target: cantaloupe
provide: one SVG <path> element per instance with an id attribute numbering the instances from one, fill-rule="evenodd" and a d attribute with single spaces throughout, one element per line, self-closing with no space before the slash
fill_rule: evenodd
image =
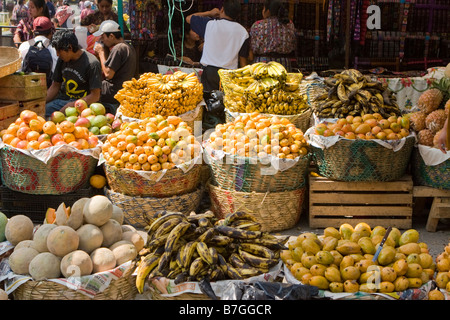
<path id="1" fill-rule="evenodd" d="M 84 212 L 84 220 L 86 223 L 93 224 L 100 227 L 106 223 L 111 219 L 113 210 L 113 205 L 111 201 L 105 196 L 101 195 L 97 195 L 90 198 L 86 201 L 83 212 Z"/>
<path id="2" fill-rule="evenodd" d="M 103 241 L 103 234 L 99 227 L 92 224 L 85 224 L 79 228 L 76 232 L 78 233 L 79 237 L 79 245 L 78 249 L 85 251 L 89 254 L 93 251 L 101 246 Z"/>
<path id="3" fill-rule="evenodd" d="M 48 252 L 47 241 L 48 234 L 54 229 L 58 226 L 54 224 L 44 224 L 40 226 L 39 226 L 37 230 L 35 232 L 33 238 L 33 243 L 34 241 L 33 247 L 39 252 Z"/>
<path id="4" fill-rule="evenodd" d="M 93 263 L 93 273 L 96 273 L 109 270 L 115 267 L 116 265 L 116 260 L 115 256 L 112 251 L 108 248 L 102 247 L 96 249 L 92 252 L 90 256 Z"/>
<path id="5" fill-rule="evenodd" d="M 58 226 L 49 232 L 47 239 L 47 247 L 50 253 L 52 253 L 57 256 L 62 258 L 67 254 L 73 251 L 78 249 L 79 241 L 79 236 L 77 232 L 73 229 L 67 226 Z"/>
<path id="6" fill-rule="evenodd" d="M 102 246 L 107 247 L 122 239 L 122 231 L 121 226 L 117 221 L 113 219 L 109 219 L 109 221 L 100 227 L 101 232 L 102 231 L 103 235 L 103 239 Z"/>
<path id="7" fill-rule="evenodd" d="M 132 231 L 136 232 L 137 230 L 134 226 L 126 224 L 121 226 L 122 228 L 122 232 Z"/>
<path id="8" fill-rule="evenodd" d="M 2 242 L 6 240 L 5 233 L 6 223 L 7 225 L 8 220 L 7 216 L 4 213 L 0 212 L 0 242 Z"/>
<path id="9" fill-rule="evenodd" d="M 133 244 L 129 241 L 125 240 L 120 240 L 109 247 L 110 250 L 114 250 L 114 248 L 123 244 Z"/>
<path id="10" fill-rule="evenodd" d="M 15 251 L 21 248 L 30 248 L 30 247 L 34 249 L 34 241 L 32 240 L 24 240 L 20 242 L 14 247 L 13 251 Z"/>
<path id="11" fill-rule="evenodd" d="M 137 251 L 139 252 L 144 246 L 145 244 L 144 240 L 141 235 L 137 232 L 129 231 L 122 233 L 122 239 L 130 242 L 135 246 Z"/>
<path id="12" fill-rule="evenodd" d="M 76 230 L 83 224 L 84 215 L 83 214 L 84 206 L 86 202 L 90 198 L 83 198 L 76 200 L 72 207 L 68 207 L 62 202 L 56 211 L 56 225 L 66 225 Z"/>
<path id="13" fill-rule="evenodd" d="M 29 265 L 29 273 L 35 281 L 39 281 L 58 278 L 61 276 L 60 265 L 61 259 L 57 256 L 49 252 L 43 252 L 35 256 L 31 261 Z"/>
<path id="14" fill-rule="evenodd" d="M 5 235 L 6 239 L 13 245 L 17 245 L 20 241 L 27 240 L 31 240 L 33 236 L 34 225 L 32 221 L 28 216 L 22 215 L 15 215 L 9 219 L 6 225 L 5 230 Z"/>
<path id="15" fill-rule="evenodd" d="M 62 275 L 66 278 L 73 276 L 74 277 L 78 277 L 88 275 L 92 273 L 93 268 L 93 264 L 89 254 L 82 250 L 76 250 L 69 253 L 62 258 L 60 268 Z"/>
<path id="16" fill-rule="evenodd" d="M 120 265 L 128 261 L 135 259 L 137 256 L 138 252 L 133 244 L 129 243 L 123 243 L 121 244 L 116 246 L 111 250 L 113 253 L 116 259 L 116 265 Z"/>
<path id="17" fill-rule="evenodd" d="M 44 224 L 55 224 L 56 222 L 56 210 L 53 208 L 48 208 L 45 215 Z"/>
<path id="18" fill-rule="evenodd" d="M 139 236 L 140 234 L 143 239 L 144 241 L 144 244 L 147 243 L 148 239 L 148 233 L 146 231 L 140 230 L 135 231 L 138 232 Z"/>
<path id="19" fill-rule="evenodd" d="M 122 209 L 116 205 L 113 205 L 113 208 L 112 217 L 110 217 L 120 223 L 122 226 L 124 219 L 124 214 Z"/>
<path id="20" fill-rule="evenodd" d="M 13 251 L 9 257 L 9 265 L 11 269 L 15 274 L 22 275 L 27 275 L 29 271 L 29 265 L 32 259 L 40 253 L 36 249 L 28 247 L 24 247 L 17 250 Z"/>

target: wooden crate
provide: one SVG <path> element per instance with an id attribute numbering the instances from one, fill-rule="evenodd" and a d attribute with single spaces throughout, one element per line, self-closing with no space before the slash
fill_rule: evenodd
<path id="1" fill-rule="evenodd" d="M 36 112 L 39 116 L 45 117 L 45 104 L 46 106 L 45 98 L 42 98 L 29 101 L 16 101 L 4 102 L 4 107 L 2 107 L 2 102 L 0 102 L 0 130 L 6 129 L 12 123 L 16 121 L 20 114 L 23 110 L 30 110 Z"/>
<path id="2" fill-rule="evenodd" d="M 344 182 L 331 180 L 323 177 L 309 177 L 309 226 L 313 228 L 325 228 L 330 226 L 337 227 L 344 223 L 355 225 L 360 222 L 366 222 L 372 227 L 379 225 L 386 227 L 396 227 L 400 229 L 412 228 L 413 184 L 411 175 L 406 175 L 397 181 L 383 182 Z"/>
<path id="3" fill-rule="evenodd" d="M 45 111 L 46 101 L 45 97 L 43 98 L 37 99 L 30 101 L 20 101 L 19 104 L 19 115 L 24 110 L 28 110 L 36 112 L 38 115 L 44 117 L 45 115 Z"/>
<path id="4" fill-rule="evenodd" d="M 4 100 L 9 100 L 13 101 L 17 100 L 26 101 L 45 98 L 47 93 L 46 76 L 44 73 L 29 73 L 31 74 L 18 75 L 20 74 L 15 74 L 0 78 L 0 97 Z"/>
<path id="5" fill-rule="evenodd" d="M 426 230 L 429 232 L 435 232 L 438 225 L 439 219 L 444 218 L 450 218 L 450 190 L 446 190 L 438 189 L 430 187 L 422 186 L 415 186 L 413 192 L 414 197 L 429 197 L 433 198 L 432 206 L 431 206 L 426 226 Z"/>
<path id="6" fill-rule="evenodd" d="M 17 101 L 0 101 L 0 121 L 3 120 L 16 116 L 19 112 L 19 102 Z"/>

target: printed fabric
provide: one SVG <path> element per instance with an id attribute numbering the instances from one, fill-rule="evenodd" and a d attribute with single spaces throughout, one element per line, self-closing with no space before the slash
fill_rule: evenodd
<path id="1" fill-rule="evenodd" d="M 291 20 L 288 24 L 284 25 L 279 22 L 277 17 L 271 17 L 254 22 L 250 30 L 251 48 L 255 55 L 263 55 L 271 53 L 284 54 L 289 54 L 295 50 L 296 43 L 295 28 L 293 23 Z"/>

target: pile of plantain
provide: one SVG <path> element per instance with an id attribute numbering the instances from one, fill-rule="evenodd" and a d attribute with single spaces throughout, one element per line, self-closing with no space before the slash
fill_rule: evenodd
<path id="1" fill-rule="evenodd" d="M 250 213 L 238 212 L 230 214 L 219 221 L 211 210 L 201 214 L 185 215 L 179 212 L 170 212 L 164 211 L 155 216 L 147 228 L 148 238 L 146 245 L 139 253 L 137 260 L 136 275 L 136 286 L 139 292 L 143 292 L 146 279 L 161 276 L 175 280 L 175 284 L 187 281 L 200 281 L 205 279 L 212 281 L 231 279 L 243 279 L 264 273 L 279 262 L 279 254 L 282 249 L 287 249 L 284 245 L 289 237 L 280 238 L 261 231 L 261 226 Z"/>
<path id="2" fill-rule="evenodd" d="M 401 112 L 396 101 L 396 97 L 386 85 L 377 81 L 373 81 L 357 70 L 353 69 L 348 69 L 330 78 L 326 78 L 324 82 L 327 87 L 325 91 L 316 97 L 312 107 L 314 113 L 320 118 L 344 118 L 347 116 L 362 116 L 366 114 L 380 113 L 386 119 L 392 116 L 400 116 Z"/>
<path id="3" fill-rule="evenodd" d="M 261 113 L 283 115 L 293 115 L 300 114 L 309 108 L 306 95 L 300 93 L 300 86 L 303 76 L 301 73 L 288 73 L 282 64 L 272 61 L 270 62 L 260 62 L 237 69 L 232 70 L 220 69 L 219 74 L 221 81 L 221 85 L 224 91 L 224 104 L 226 108 L 232 112 L 247 113 L 257 112 Z"/>

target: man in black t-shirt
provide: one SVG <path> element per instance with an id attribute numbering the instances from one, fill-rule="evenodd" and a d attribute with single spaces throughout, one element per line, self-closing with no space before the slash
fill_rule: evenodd
<path id="1" fill-rule="evenodd" d="M 124 82 L 130 80 L 134 77 L 136 69 L 136 53 L 134 47 L 125 42 L 122 35 L 119 24 L 112 20 L 105 20 L 100 26 L 98 31 L 93 34 L 100 37 L 102 44 L 98 44 L 93 48 L 99 58 L 104 78 L 102 82 L 102 87 L 100 101 L 105 107 L 108 112 L 115 114 L 120 103 L 114 97 L 117 92 L 122 88 Z M 105 53 L 109 50 L 109 54 Z"/>
<path id="2" fill-rule="evenodd" d="M 74 106 L 75 101 L 82 98 L 88 105 L 99 101 L 101 89 L 101 68 L 100 63 L 96 57 L 92 54 L 83 50 L 79 45 L 75 33 L 71 30 L 58 30 L 53 36 L 52 45 L 56 50 L 58 57 L 57 64 L 53 76 L 53 83 L 47 91 L 45 115 L 48 119 L 54 111 L 63 111 L 70 106 Z"/>

